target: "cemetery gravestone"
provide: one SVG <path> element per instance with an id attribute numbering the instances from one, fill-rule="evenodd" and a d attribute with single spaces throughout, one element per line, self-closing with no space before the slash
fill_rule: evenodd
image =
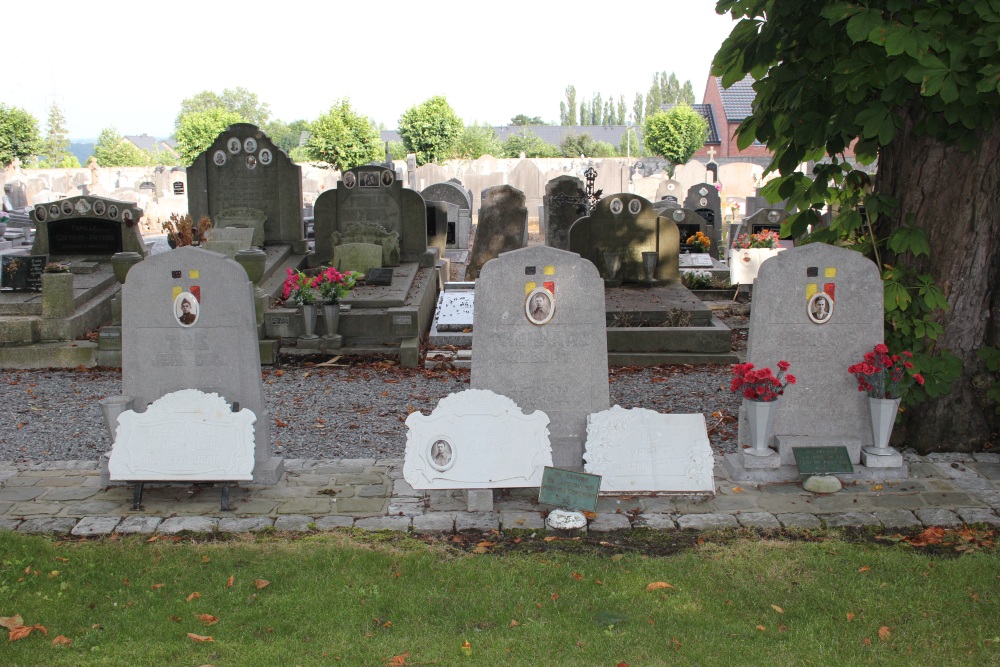
<path id="1" fill-rule="evenodd" d="M 794 465 L 793 447 L 847 446 L 853 463 L 859 463 L 861 447 L 873 442 L 865 394 L 857 390 L 857 382 L 846 370 L 883 339 L 883 285 L 876 265 L 858 252 L 814 242 L 803 247 L 786 250 L 762 264 L 755 284 L 746 359 L 758 368 L 775 368 L 778 360 L 787 360 L 798 382 L 788 388 L 778 402 L 773 429 L 781 465 Z M 748 427 L 741 408 L 739 439 L 741 444 L 749 444 Z M 824 302 L 824 317 L 817 317 L 818 302 Z"/>
<path id="2" fill-rule="evenodd" d="M 301 210 L 302 202 L 301 169 L 256 126 L 245 123 L 237 123 L 230 126 L 216 138 L 206 151 L 197 156 L 187 171 L 187 193 L 189 213 L 194 221 L 208 215 L 214 222 L 218 215 L 233 209 L 255 209 L 264 215 L 264 242 L 290 244 L 305 248 Z"/>
<path id="3" fill-rule="evenodd" d="M 395 235 L 398 248 L 394 257 L 388 251 L 383 262 L 383 266 L 392 266 L 401 262 L 416 262 L 425 267 L 433 265 L 433 253 L 427 250 L 427 215 L 425 202 L 418 193 L 402 187 L 393 170 L 376 165 L 370 165 L 346 171 L 335 189 L 322 192 L 316 200 L 314 211 L 315 239 L 315 256 L 311 261 L 317 264 L 324 264 L 332 261 L 334 245 L 351 242 L 376 242 L 384 245 L 385 238 Z M 382 240 L 372 240 L 382 236 Z"/>
<path id="4" fill-rule="evenodd" d="M 420 193 L 427 202 L 441 201 L 456 205 L 458 208 L 456 221 L 454 230 L 448 229 L 449 237 L 453 237 L 454 241 L 448 240 L 450 247 L 461 249 L 468 249 L 471 230 L 472 196 L 459 184 L 449 181 L 431 185 L 423 189 Z"/>
<path id="5" fill-rule="evenodd" d="M 243 266 L 218 254 L 188 246 L 152 256 L 133 266 L 123 287 L 122 340 L 122 372 L 123 394 L 134 398 L 135 406 L 144 406 L 172 392 L 188 389 L 217 394 L 231 404 L 238 404 L 256 414 L 254 467 L 253 478 L 256 483 L 275 484 L 282 473 L 282 459 L 271 456 L 270 421 L 263 395 L 253 289 Z"/>
<path id="6" fill-rule="evenodd" d="M 127 202 L 90 196 L 78 196 L 35 206 L 30 214 L 37 228 L 31 253 L 35 255 L 73 256 L 80 255 L 109 257 L 119 252 L 137 252 L 145 256 L 145 249 L 138 223 L 143 214 L 142 210 Z"/>
<path id="7" fill-rule="evenodd" d="M 782 209 L 768 208 L 762 208 L 757 210 L 754 214 L 746 218 L 744 222 L 745 227 L 750 234 L 757 234 L 765 230 L 773 231 L 780 235 L 781 225 L 787 216 L 787 212 Z"/>
<path id="8" fill-rule="evenodd" d="M 466 270 L 466 280 L 476 280 L 485 264 L 502 253 L 525 247 L 527 243 L 527 220 L 528 214 L 523 193 L 510 185 L 502 185 L 485 189 L 482 193 L 482 200 L 473 248 Z"/>
<path id="9" fill-rule="evenodd" d="M 661 182 L 656 191 L 656 198 L 657 202 L 662 201 L 668 201 L 675 204 L 679 204 L 683 191 L 683 185 L 678 181 L 672 179 Z"/>
<path id="10" fill-rule="evenodd" d="M 544 213 L 541 231 L 545 238 L 546 245 L 563 250 L 569 250 L 569 231 L 574 222 L 590 212 L 590 202 L 579 178 L 564 175 L 551 180 L 546 184 L 544 200 Z"/>
<path id="11" fill-rule="evenodd" d="M 535 246 L 504 253 L 486 265 L 477 284 L 474 309 L 475 341 L 472 352 L 471 388 L 486 389 L 510 398 L 525 411 L 541 410 L 548 414 L 553 466 L 581 471 L 587 415 L 609 408 L 604 292 L 604 283 L 593 264 L 576 254 L 544 246 Z"/>
<path id="12" fill-rule="evenodd" d="M 708 235 L 712 240 L 713 256 L 719 258 L 718 250 L 721 237 L 721 228 L 723 221 L 721 206 L 721 199 L 718 191 L 714 184 L 702 183 L 691 187 L 684 202 L 684 208 L 693 210 L 705 220 L 711 231 Z"/>
<path id="13" fill-rule="evenodd" d="M 679 281 L 679 246 L 680 240 L 678 227 L 671 218 L 659 216 L 649 201 L 637 195 L 621 193 L 600 200 L 589 216 L 578 220 L 569 231 L 570 250 L 591 261 L 607 279 L 607 257 L 613 255 L 620 260 L 619 279 L 632 283 L 646 283 L 646 273 L 643 262 L 643 253 L 655 253 L 656 265 L 653 278 L 659 282 Z"/>

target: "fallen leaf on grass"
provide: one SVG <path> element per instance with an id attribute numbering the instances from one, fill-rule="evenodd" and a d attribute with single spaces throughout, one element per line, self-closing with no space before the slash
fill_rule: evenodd
<path id="1" fill-rule="evenodd" d="M 772 604 L 771 606 L 777 613 L 782 614 L 784 613 L 784 610 L 780 607 L 776 605 Z"/>
<path id="2" fill-rule="evenodd" d="M 19 613 L 11 617 L 0 617 L 0 626 L 5 628 L 10 629 L 23 626 L 23 619 Z"/>
<path id="3" fill-rule="evenodd" d="M 576 572 L 573 572 L 571 576 L 577 581 L 583 580 L 582 579 L 582 575 Z"/>
<path id="4" fill-rule="evenodd" d="M 209 636 L 204 636 L 198 635 L 194 633 L 187 633 L 187 636 L 191 639 L 196 642 L 214 642 L 213 637 Z"/>
<path id="5" fill-rule="evenodd" d="M 870 639 L 866 637 L 867 638 L 863 638 L 862 643 L 867 646 L 869 646 L 871 645 L 871 641 Z"/>
<path id="6" fill-rule="evenodd" d="M 761 625 L 757 625 L 756 628 L 757 630 L 762 631 L 766 631 L 766 626 Z"/>
<path id="7" fill-rule="evenodd" d="M 395 667 L 407 665 L 406 659 L 410 656 L 410 652 L 406 652 L 406 653 L 399 655 L 394 656 L 385 664 L 389 667 Z"/>
<path id="8" fill-rule="evenodd" d="M 472 656 L 472 645 L 467 641 L 463 641 L 463 643 L 460 648 L 460 649 L 465 656 Z"/>
<path id="9" fill-rule="evenodd" d="M 846 615 L 847 621 L 850 622 L 855 618 L 855 614 L 850 612 L 849 611 Z"/>
<path id="10" fill-rule="evenodd" d="M 157 590 L 161 588 L 165 587 L 165 584 L 159 583 L 160 584 L 155 584 L 151 585 L 151 589 L 153 590 Z"/>
<path id="11" fill-rule="evenodd" d="M 193 592 L 186 598 L 186 602 L 190 603 L 192 600 L 197 599 L 201 597 L 199 592 Z"/>
<path id="12" fill-rule="evenodd" d="M 227 580 L 226 587 L 232 587 L 234 582 L 234 576 L 230 576 Z"/>
<path id="13" fill-rule="evenodd" d="M 219 619 L 213 615 L 207 614 L 197 614 L 197 619 L 206 625 L 213 625 L 218 623 Z"/>
<path id="14" fill-rule="evenodd" d="M 521 625 L 517 620 L 512 619 L 510 622 L 508 627 L 511 628 L 517 627 Z"/>
<path id="15" fill-rule="evenodd" d="M 65 646 L 69 646 L 72 644 L 72 640 L 62 635 L 59 635 L 53 639 L 51 643 L 53 646 L 57 646 L 61 645 Z"/>
<path id="16" fill-rule="evenodd" d="M 30 626 L 19 626 L 9 629 L 9 642 L 17 641 L 26 637 L 36 630 L 40 631 L 43 635 L 47 635 L 47 628 L 38 624 Z"/>
<path id="17" fill-rule="evenodd" d="M 68 558 L 60 557 L 56 556 L 55 559 L 60 562 L 67 563 L 65 562 L 69 562 L 69 560 Z"/>
<path id="18" fill-rule="evenodd" d="M 674 589 L 674 586 L 666 582 L 660 581 L 658 582 L 653 582 L 647 585 L 646 591 L 652 591 L 662 589 Z"/>
<path id="19" fill-rule="evenodd" d="M 787 632 L 789 628 L 787 626 L 783 625 L 779 625 L 778 628 L 779 633 Z"/>
<path id="20" fill-rule="evenodd" d="M 869 566 L 864 566 L 860 568 L 859 567 L 858 572 L 861 573 L 865 572 L 871 569 L 870 568 Z"/>
<path id="21" fill-rule="evenodd" d="M 886 626 L 881 626 L 878 632 L 878 635 L 881 641 L 886 641 L 890 638 L 891 632 L 890 628 Z"/>
<path id="22" fill-rule="evenodd" d="M 254 584 L 257 589 L 262 589 L 268 586 L 270 583 L 269 581 L 261 579 L 255 579 Z"/>

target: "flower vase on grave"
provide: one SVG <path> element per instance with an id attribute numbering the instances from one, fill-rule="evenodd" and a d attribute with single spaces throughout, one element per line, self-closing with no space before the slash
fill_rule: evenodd
<path id="1" fill-rule="evenodd" d="M 329 338 L 337 334 L 340 314 L 340 302 L 323 303 L 323 312 L 325 332 L 324 337 Z"/>
<path id="2" fill-rule="evenodd" d="M 745 408 L 748 422 L 751 448 L 742 450 L 744 455 L 761 456 L 770 456 L 776 452 L 769 447 L 777 405 L 777 401 L 756 401 L 744 399 L 743 404 Z"/>
<path id="3" fill-rule="evenodd" d="M 617 277 L 621 267 L 621 258 L 618 252 L 614 251 L 605 251 L 603 254 L 606 276 L 604 282 L 606 287 L 620 287 L 623 282 Z"/>
<path id="4" fill-rule="evenodd" d="M 303 320 L 303 334 L 300 338 L 309 339 L 314 339 L 319 337 L 314 333 L 317 313 L 315 304 L 302 304 L 301 309 Z"/>
<path id="5" fill-rule="evenodd" d="M 654 282 L 658 260 L 658 253 L 654 251 L 646 251 L 641 253 L 646 282 L 650 283 Z"/>
<path id="6" fill-rule="evenodd" d="M 901 398 L 887 399 L 869 397 L 869 411 L 872 429 L 873 446 L 865 449 L 868 454 L 879 456 L 895 455 L 897 453 L 888 446 Z"/>

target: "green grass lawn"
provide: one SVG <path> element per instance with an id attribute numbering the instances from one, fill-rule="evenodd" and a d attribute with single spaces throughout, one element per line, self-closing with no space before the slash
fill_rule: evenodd
<path id="1" fill-rule="evenodd" d="M 930 554 L 907 544 L 867 540 L 766 538 L 747 533 L 713 536 L 655 534 L 619 545 L 591 537 L 576 541 L 504 536 L 478 544 L 382 534 L 331 533 L 297 537 L 265 535 L 216 541 L 128 539 L 74 542 L 0 532 L 0 617 L 22 616 L 24 626 L 45 626 L 20 640 L 0 642 L 0 665 L 244 666 L 347 665 L 572 665 L 576 666 L 719 665 L 1000 665 L 1000 558 L 990 544 L 964 552 L 945 547 Z M 72 644 L 52 643 L 58 635 Z"/>

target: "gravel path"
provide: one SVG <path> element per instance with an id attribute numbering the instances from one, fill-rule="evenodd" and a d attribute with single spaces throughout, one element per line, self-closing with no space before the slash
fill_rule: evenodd
<path id="1" fill-rule="evenodd" d="M 469 388 L 469 371 L 431 371 L 401 368 L 393 361 L 366 361 L 333 368 L 304 363 L 262 369 L 265 397 L 272 422 L 272 440 L 276 454 L 291 458 L 374 458 L 403 457 L 406 437 L 405 417 L 414 409 L 429 414 L 441 397 Z M 28 463 L 76 459 L 94 459 L 111 447 L 97 400 L 120 393 L 121 373 L 114 370 L 52 370 L 35 371 L 0 371 L 0 460 Z M 666 366 L 649 368 L 611 368 L 609 374 L 611 405 L 641 407 L 661 412 L 705 414 L 715 452 L 735 451 L 735 415 L 741 400 L 727 389 L 731 370 L 724 366 Z"/>

